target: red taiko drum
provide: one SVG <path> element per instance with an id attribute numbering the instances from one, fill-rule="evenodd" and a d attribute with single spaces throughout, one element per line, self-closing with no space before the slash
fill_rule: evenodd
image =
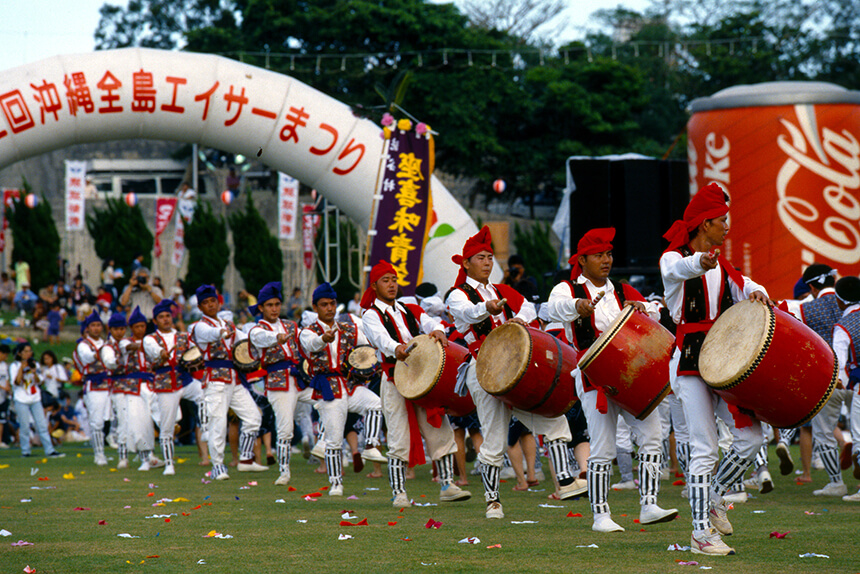
<path id="1" fill-rule="evenodd" d="M 537 329 L 529 328 L 509 321 L 492 330 L 480 347 L 476 367 L 477 380 L 483 389 L 512 407 L 549 417 L 560 416 L 567 412 L 577 400 L 574 381 L 570 374 L 576 363 L 576 351 L 570 346 L 551 335 Z"/>
<path id="2" fill-rule="evenodd" d="M 669 367 L 674 345 L 674 337 L 668 330 L 645 314 L 637 311 L 631 306 L 626 306 L 621 313 L 591 346 L 579 361 L 579 368 L 593 385 L 601 387 L 608 397 L 639 420 L 645 419 L 670 392 L 670 371 Z"/>
<path id="3" fill-rule="evenodd" d="M 799 427 L 812 419 L 829 399 L 836 385 L 838 365 L 833 352 L 826 342 L 812 330 L 789 314 L 762 303 L 747 300 L 734 305 L 719 317 L 704 339 L 699 360 L 699 370 L 706 383 L 727 402 L 752 412 L 758 420 L 779 428 Z"/>
<path id="4" fill-rule="evenodd" d="M 440 342 L 428 335 L 419 335 L 409 343 L 415 345 L 406 361 L 397 361 L 394 371 L 394 381 L 397 389 L 403 397 L 412 401 L 417 405 L 426 408 L 444 407 L 450 416 L 465 416 L 475 411 L 475 406 L 469 393 L 462 397 L 456 394 L 454 390 L 456 384 L 458 367 L 468 357 L 468 349 L 452 342 L 447 347 L 443 347 Z"/>

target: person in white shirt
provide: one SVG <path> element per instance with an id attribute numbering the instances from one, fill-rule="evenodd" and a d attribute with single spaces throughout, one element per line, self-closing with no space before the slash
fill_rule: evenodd
<path id="1" fill-rule="evenodd" d="M 93 311 L 84 321 L 82 325 L 82 331 L 83 337 L 79 340 L 73 357 L 83 377 L 84 402 L 90 427 L 90 439 L 93 447 L 95 464 L 99 466 L 106 466 L 108 462 L 104 452 L 105 434 L 105 426 L 111 418 L 110 383 L 109 374 L 101 356 L 101 351 L 104 341 L 101 336 L 105 327 L 97 311 Z"/>
<path id="2" fill-rule="evenodd" d="M 504 514 L 499 495 L 500 474 L 507 442 L 509 424 L 512 414 L 535 434 L 544 436 L 559 486 L 558 495 L 563 500 L 585 493 L 587 489 L 587 482 L 571 475 L 566 444 L 573 439 L 567 420 L 564 416 L 550 418 L 516 408 L 510 409 L 502 401 L 483 390 L 477 379 L 474 359 L 465 370 L 465 383 L 476 405 L 484 439 L 478 457 L 482 465 L 482 477 L 487 505 L 486 514 L 487 519 L 502 519 Z M 463 334 L 473 357 L 477 356 L 481 344 L 492 329 L 508 321 L 526 326 L 537 319 L 535 307 L 514 289 L 506 285 L 495 285 L 488 283 L 494 261 L 489 229 L 485 226 L 477 234 L 466 241 L 462 253 L 452 257 L 452 261 L 461 268 L 454 286 L 446 300 L 457 330 Z"/>
<path id="3" fill-rule="evenodd" d="M 236 369 L 232 361 L 232 349 L 238 341 L 247 338 L 247 334 L 236 329 L 234 325 L 220 317 L 221 303 L 214 285 L 202 285 L 195 290 L 198 306 L 203 315 L 199 321 L 189 327 L 190 340 L 201 349 L 205 361 L 204 398 L 208 420 L 209 452 L 212 465 L 211 477 L 218 481 L 230 479 L 223 461 L 227 435 L 227 414 L 231 408 L 241 422 L 239 442 L 240 459 L 237 468 L 238 472 L 261 472 L 269 469 L 254 460 L 254 447 L 262 420 L 262 414 L 244 383 L 243 377 Z"/>
<path id="4" fill-rule="evenodd" d="M 715 320 L 731 305 L 745 299 L 772 304 L 765 289 L 740 273 L 718 253 L 728 232 L 728 196 L 717 183 L 704 187 L 694 196 L 685 210 L 683 219 L 676 221 L 664 236 L 670 243 L 660 260 L 666 305 L 673 320 L 678 325 L 677 344 L 670 366 L 670 380 L 673 391 L 680 401 L 689 427 L 690 451 L 688 490 L 692 513 L 693 531 L 691 537 L 691 552 L 712 555 L 730 555 L 736 552 L 722 540 L 721 535 L 730 535 L 734 530 L 726 515 L 731 504 L 723 498 L 730 487 L 741 479 L 762 445 L 762 429 L 760 423 L 741 414 L 712 390 L 699 375 L 698 354 L 706 333 Z M 714 473 L 718 458 L 717 416 L 727 423 L 734 438 L 730 451 L 725 455 Z"/>
<path id="5" fill-rule="evenodd" d="M 34 360 L 32 347 L 27 343 L 21 343 L 15 348 L 14 361 L 9 368 L 9 373 L 13 391 L 13 398 L 19 424 L 19 439 L 22 457 L 29 457 L 31 453 L 30 439 L 31 435 L 31 421 L 39 436 L 46 456 L 53 458 L 59 458 L 63 456 L 53 446 L 41 401 L 40 380 L 37 370 L 37 366 Z"/>
<path id="6" fill-rule="evenodd" d="M 59 400 L 61 391 L 63 386 L 68 380 L 68 375 L 63 365 L 59 364 L 55 353 L 50 349 L 43 352 L 40 358 L 40 363 L 41 367 L 40 372 L 44 385 L 44 390 L 50 394 L 54 399 Z"/>
<path id="7" fill-rule="evenodd" d="M 629 427 L 639 446 L 639 460 L 640 524 L 651 524 L 670 521 L 679 515 L 677 509 L 664 510 L 657 505 L 662 461 L 662 426 L 659 412 L 655 410 L 642 420 L 623 409 L 599 387 L 594 385 L 576 368 L 575 375 L 577 393 L 587 418 L 590 441 L 588 464 L 589 497 L 594 518 L 592 529 L 599 532 L 619 532 L 625 529 L 612 520 L 607 499 L 612 462 L 616 457 L 616 441 L 618 433 L 619 415 Z M 660 316 L 657 305 L 646 301 L 640 293 L 630 285 L 616 283 L 609 278 L 613 263 L 612 242 L 615 235 L 615 228 L 590 229 L 579 241 L 577 251 L 569 261 L 572 265 L 571 282 L 562 282 L 551 291 L 548 304 L 549 319 L 563 323 L 567 337 L 581 355 L 587 351 L 595 341 L 622 312 L 622 307 L 628 305 L 658 321 Z M 603 296 L 597 303 L 593 303 L 602 292 Z"/>
<path id="8" fill-rule="evenodd" d="M 330 484 L 329 496 L 343 496 L 343 477 L 341 452 L 347 415 L 350 411 L 365 416 L 366 438 L 364 459 L 381 463 L 386 460 L 378 450 L 382 415 L 380 398 L 366 387 L 346 378 L 344 371 L 344 364 L 349 354 L 357 345 L 368 345 L 367 339 L 353 322 L 336 322 L 337 294 L 329 283 L 323 283 L 313 291 L 312 302 L 318 319 L 300 332 L 300 342 L 309 364 L 309 374 L 312 378 L 310 385 L 314 388 L 313 398 L 319 401 L 316 405 L 324 427 L 326 468 Z"/>
<path id="9" fill-rule="evenodd" d="M 444 502 L 468 500 L 472 493 L 461 489 L 454 483 L 454 460 L 457 449 L 453 429 L 443 409 L 437 409 L 438 427 L 430 422 L 427 410 L 406 400 L 398 391 L 393 381 L 393 371 L 396 361 L 407 360 L 406 346 L 417 335 L 426 334 L 436 339 L 444 346 L 448 345 L 443 325 L 416 305 L 405 305 L 395 300 L 398 291 L 397 272 L 390 263 L 381 260 L 370 272 L 369 287 L 361 299 L 361 306 L 366 310 L 363 316 L 362 329 L 370 344 L 377 349 L 383 362 L 381 389 L 382 405 L 388 431 L 388 456 L 389 478 L 393 496 L 393 506 L 398 508 L 410 505 L 405 488 L 405 470 L 407 463 L 410 467 L 426 462 L 420 440 L 423 435 L 430 452 L 431 459 L 436 462 L 441 489 L 440 500 Z M 410 417 L 409 410 L 414 410 L 414 417 Z M 417 425 L 409 424 L 413 418 Z"/>

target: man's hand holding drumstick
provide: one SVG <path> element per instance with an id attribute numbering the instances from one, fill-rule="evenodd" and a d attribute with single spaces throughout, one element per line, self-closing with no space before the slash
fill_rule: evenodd
<path id="1" fill-rule="evenodd" d="M 591 301 L 584 299 L 577 299 L 576 306 L 577 311 L 581 317 L 588 317 L 593 314 L 596 306 L 606 293 L 602 291 L 597 294 L 597 296 Z"/>
<path id="2" fill-rule="evenodd" d="M 334 341 L 335 335 L 341 331 L 340 326 L 338 325 L 333 329 L 326 331 L 322 336 L 321 334 L 321 338 L 327 345 Z"/>

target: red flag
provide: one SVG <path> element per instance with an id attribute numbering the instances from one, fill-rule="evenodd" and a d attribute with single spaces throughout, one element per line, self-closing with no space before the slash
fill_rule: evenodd
<path id="1" fill-rule="evenodd" d="M 155 249 L 155 257 L 160 257 L 162 253 L 162 249 L 160 244 L 159 237 L 166 228 L 174 213 L 177 203 L 177 198 L 172 197 L 166 198 L 158 198 L 156 202 Z"/>

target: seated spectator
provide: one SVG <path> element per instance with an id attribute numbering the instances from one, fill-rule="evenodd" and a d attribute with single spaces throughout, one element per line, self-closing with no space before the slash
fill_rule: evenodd
<path id="1" fill-rule="evenodd" d="M 72 308 L 76 310 L 78 306 L 86 303 L 92 294 L 90 287 L 84 284 L 82 275 L 77 275 L 74 279 L 71 289 L 70 297 Z"/>
<path id="2" fill-rule="evenodd" d="M 38 291 L 39 299 L 45 302 L 46 308 L 50 308 L 51 303 L 55 302 L 57 299 L 56 288 L 54 283 L 50 283 Z"/>
<path id="3" fill-rule="evenodd" d="M 110 308 L 113 300 L 112 294 L 107 290 L 106 286 L 98 286 L 97 291 L 96 304 L 103 308 Z"/>
<path id="4" fill-rule="evenodd" d="M 40 299 L 36 301 L 33 312 L 32 320 L 32 324 L 34 328 L 42 331 L 43 338 L 47 338 L 48 321 L 47 317 L 48 311 L 45 302 Z"/>
<path id="5" fill-rule="evenodd" d="M 13 300 L 16 292 L 15 282 L 10 278 L 8 272 L 2 272 L 0 275 L 0 308 L 7 307 L 11 308 L 13 304 Z"/>
<path id="6" fill-rule="evenodd" d="M 56 289 L 57 301 L 61 308 L 67 311 L 70 310 L 69 305 L 71 293 L 69 286 L 65 282 L 63 278 L 57 280 Z"/>
<path id="7" fill-rule="evenodd" d="M 17 311 L 27 313 L 32 313 L 35 307 L 36 302 L 38 298 L 34 292 L 30 290 L 28 283 L 23 283 L 21 290 L 16 293 L 13 299 L 13 302 Z"/>
<path id="8" fill-rule="evenodd" d="M 61 400 L 59 406 L 53 409 L 50 418 L 50 428 L 52 436 L 64 442 L 82 442 L 87 440 L 86 435 L 82 432 L 80 422 L 76 414 L 74 405 L 71 402 L 71 397 L 66 393 L 62 393 Z"/>

